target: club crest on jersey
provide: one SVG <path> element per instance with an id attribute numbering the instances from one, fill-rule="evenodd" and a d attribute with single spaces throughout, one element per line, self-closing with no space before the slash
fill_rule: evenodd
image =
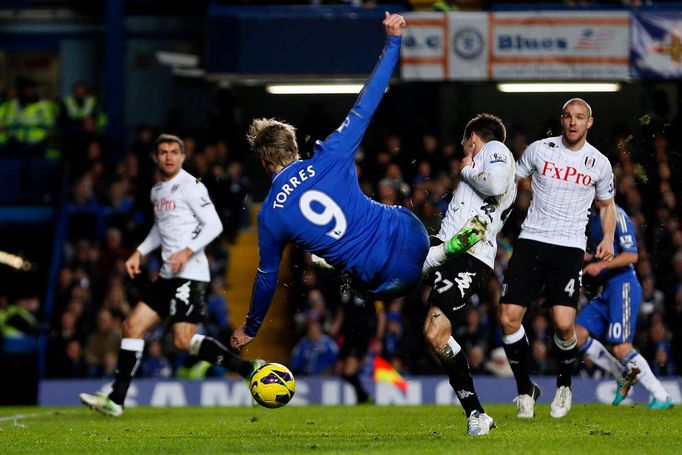
<path id="1" fill-rule="evenodd" d="M 586 167 L 589 169 L 595 166 L 596 160 L 594 157 L 586 157 L 584 161 Z"/>

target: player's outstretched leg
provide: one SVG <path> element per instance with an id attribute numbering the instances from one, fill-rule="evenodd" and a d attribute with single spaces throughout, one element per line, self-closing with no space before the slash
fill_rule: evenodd
<path id="1" fill-rule="evenodd" d="M 480 216 L 477 215 L 472 218 L 452 237 L 446 243 L 440 243 L 430 247 L 427 256 L 424 261 L 421 275 L 426 276 L 451 258 L 467 251 L 473 246 L 484 238 L 486 230 L 487 224 Z"/>
<path id="2" fill-rule="evenodd" d="M 241 375 L 244 379 L 249 379 L 257 369 L 265 363 L 264 361 L 248 361 L 243 359 L 229 350 L 215 339 L 202 335 L 196 334 L 191 337 L 188 350 L 189 354 L 216 365 L 222 366 Z"/>
<path id="3" fill-rule="evenodd" d="M 255 373 L 256 373 L 258 369 L 259 369 L 267 363 L 265 360 L 261 359 L 256 359 L 252 361 L 251 360 L 252 370 L 245 378 L 248 384 Z"/>
<path id="4" fill-rule="evenodd" d="M 446 244 L 445 249 L 447 256 L 451 256 L 463 253 L 467 251 L 486 236 L 485 235 L 487 224 L 478 214 L 467 221 L 467 222 Z"/>

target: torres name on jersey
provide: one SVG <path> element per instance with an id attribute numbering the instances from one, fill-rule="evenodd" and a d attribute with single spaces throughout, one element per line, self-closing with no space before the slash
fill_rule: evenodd
<path id="1" fill-rule="evenodd" d="M 277 192 L 273 199 L 273 208 L 283 208 L 285 203 L 292 192 L 304 182 L 310 178 L 315 177 L 316 173 L 312 164 L 302 169 L 301 169 L 293 176 L 288 178 L 287 183 L 282 184 L 278 193 Z"/>

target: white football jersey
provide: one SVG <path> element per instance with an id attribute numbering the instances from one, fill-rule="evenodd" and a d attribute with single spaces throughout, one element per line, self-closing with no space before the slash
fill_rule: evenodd
<path id="1" fill-rule="evenodd" d="M 585 230 L 588 219 L 588 212 L 594 199 L 607 200 L 614 197 L 614 178 L 610 161 L 594 147 L 586 142 L 582 149 L 575 151 L 567 150 L 560 136 L 536 141 L 527 147 L 517 164 L 517 174 L 521 179 L 532 175 L 532 199 L 519 237 L 557 245 L 580 248 L 584 250 L 586 246 L 586 235 Z"/>
<path id="2" fill-rule="evenodd" d="M 509 214 L 516 196 L 516 179 L 515 162 L 512 154 L 504 144 L 498 141 L 490 141 L 474 156 L 472 165 L 462 169 L 461 180 L 453 195 L 442 223 L 438 238 L 446 242 L 462 228 L 473 216 L 478 215 L 488 223 L 486 237 L 471 248 L 468 253 L 482 261 L 492 269 L 497 250 L 496 237 L 501 229 Z"/>
<path id="3" fill-rule="evenodd" d="M 145 255 L 161 245 L 163 264 L 160 274 L 161 278 L 182 278 L 206 282 L 210 281 L 209 263 L 203 248 L 222 232 L 222 224 L 204 184 L 182 168 L 177 175 L 168 181 L 158 183 L 152 188 L 150 196 L 154 211 L 155 222 L 148 236 L 137 249 Z M 166 262 L 172 254 L 186 247 L 192 248 L 193 253 L 189 258 L 183 270 L 174 275 L 170 264 Z"/>

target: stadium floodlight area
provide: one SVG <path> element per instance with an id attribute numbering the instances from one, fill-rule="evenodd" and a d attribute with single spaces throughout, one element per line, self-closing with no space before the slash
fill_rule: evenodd
<path id="1" fill-rule="evenodd" d="M 566 83 L 558 82 L 556 83 L 498 83 L 497 86 L 498 91 L 506 93 L 548 93 L 571 92 L 575 93 L 586 92 L 616 92 L 621 90 L 621 83 L 601 82 L 592 82 L 588 83 L 568 82 Z"/>
<path id="2" fill-rule="evenodd" d="M 323 94 L 358 94 L 364 85 L 359 83 L 358 84 L 342 83 L 335 84 L 309 83 L 305 84 L 269 84 L 265 86 L 267 93 L 278 95 L 300 95 Z"/>
<path id="3" fill-rule="evenodd" d="M 15 269 L 23 271 L 30 271 L 33 267 L 32 263 L 19 256 L 10 253 L 5 251 L 0 251 L 0 263 Z"/>
<path id="4" fill-rule="evenodd" d="M 155 55 L 159 63 L 173 67 L 186 67 L 193 68 L 197 66 L 199 62 L 199 56 L 192 54 L 177 53 L 171 52 L 157 51 Z"/>

